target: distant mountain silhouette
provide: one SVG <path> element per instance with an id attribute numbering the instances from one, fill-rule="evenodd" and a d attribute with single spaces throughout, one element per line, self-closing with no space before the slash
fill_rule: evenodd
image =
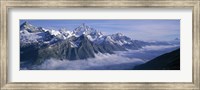
<path id="1" fill-rule="evenodd" d="M 164 54 L 155 58 L 156 59 L 151 60 L 148 62 L 147 62 L 144 64 L 136 66 L 132 69 L 137 70 L 180 70 L 180 49 L 176 49 L 178 50 L 175 50 L 171 52 Z"/>

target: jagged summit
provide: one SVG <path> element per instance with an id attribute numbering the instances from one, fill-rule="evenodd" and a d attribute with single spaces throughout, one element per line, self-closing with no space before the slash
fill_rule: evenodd
<path id="1" fill-rule="evenodd" d="M 84 23 L 83 23 L 76 28 L 72 31 L 62 28 L 58 30 L 48 29 L 46 29 L 42 27 L 36 27 L 32 25 L 26 21 L 25 22 L 21 24 L 20 29 L 20 36 L 21 42 L 28 43 L 37 42 L 41 42 L 45 41 L 45 43 L 49 43 L 65 40 L 69 40 L 76 37 L 77 38 L 83 35 L 87 37 L 90 41 L 95 43 L 97 44 L 101 44 L 105 42 L 108 43 L 116 44 L 117 45 L 123 46 L 125 45 L 129 47 L 136 43 L 138 44 L 142 44 L 143 45 L 148 44 L 141 41 L 134 40 L 130 38 L 122 33 L 119 32 L 114 34 L 107 35 L 101 34 L 103 33 L 99 31 L 94 28 L 89 26 Z M 157 43 L 156 41 L 155 43 Z M 50 41 L 47 41 L 48 40 Z"/>
<path id="2" fill-rule="evenodd" d="M 29 24 L 28 21 L 26 21 L 22 24 L 27 24 L 25 25 Z"/>
<path id="3" fill-rule="evenodd" d="M 117 36 L 124 36 L 124 34 L 117 32 L 119 33 L 116 33 Z"/>
<path id="4" fill-rule="evenodd" d="M 84 23 L 82 24 L 76 28 L 75 29 L 73 32 L 75 35 L 79 36 L 83 34 L 87 34 L 85 35 L 97 32 L 97 30 L 93 28 L 92 28 Z"/>
<path id="5" fill-rule="evenodd" d="M 40 32 L 44 30 L 43 29 L 42 27 L 36 27 L 32 25 L 27 21 L 26 21 L 20 25 L 20 31 L 25 31 L 26 33 L 26 31 L 30 33 Z"/>
<path id="6" fill-rule="evenodd" d="M 30 24 L 26 21 L 20 25 L 20 30 L 29 29 L 31 29 L 32 25 Z"/>
<path id="7" fill-rule="evenodd" d="M 76 28 L 74 28 L 76 29 L 72 31 L 74 36 L 78 37 L 84 34 L 85 35 L 92 41 L 93 41 L 103 36 L 102 32 L 99 31 L 89 26 L 84 23 L 82 24 Z"/>

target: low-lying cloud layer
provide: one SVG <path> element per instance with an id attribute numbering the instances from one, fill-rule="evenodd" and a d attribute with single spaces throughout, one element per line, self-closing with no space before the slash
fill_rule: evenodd
<path id="1" fill-rule="evenodd" d="M 156 57 L 168 52 L 172 51 L 178 48 L 180 48 L 180 46 L 178 45 L 162 45 L 158 46 L 146 46 L 141 49 L 137 50 L 133 50 L 125 51 L 116 52 L 118 55 L 131 58 L 139 58 L 145 61 L 147 61 L 151 60 Z"/>
<path id="2" fill-rule="evenodd" d="M 168 45 L 166 46 L 149 46 L 143 47 L 143 48 L 138 50 L 120 51 L 116 52 L 116 54 L 101 54 L 100 52 L 98 55 L 97 53 L 95 58 L 90 58 L 86 60 L 76 60 L 72 61 L 66 60 L 58 60 L 52 59 L 46 60 L 43 64 L 36 66 L 31 67 L 31 69 L 38 70 L 127 70 L 135 68 L 133 67 L 135 66 L 146 62 L 158 56 L 176 49 L 180 47 L 179 46 L 173 45 Z M 25 69 L 24 67 L 23 69 Z"/>
<path id="3" fill-rule="evenodd" d="M 50 59 L 43 63 L 42 65 L 34 67 L 34 69 L 50 69 L 50 70 L 54 69 L 59 70 L 63 70 L 67 69 L 70 70 L 85 70 L 89 69 L 96 70 L 100 69 L 101 70 L 105 70 L 112 69 L 110 70 L 118 69 L 116 70 L 125 69 L 129 69 L 136 65 L 143 63 L 144 63 L 144 61 L 140 59 L 136 58 L 129 58 L 121 56 L 114 54 L 97 54 L 95 58 L 91 58 L 86 60 L 73 60 L 75 61 L 63 60 L 64 61 L 58 60 Z"/>

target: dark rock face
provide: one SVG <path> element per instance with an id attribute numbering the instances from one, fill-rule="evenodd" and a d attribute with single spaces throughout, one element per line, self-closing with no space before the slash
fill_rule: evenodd
<path id="1" fill-rule="evenodd" d="M 37 59 L 38 55 L 38 50 L 39 48 L 37 44 L 31 44 L 29 45 L 25 45 L 21 47 L 20 48 L 20 59 L 21 61 L 28 60 L 33 60 Z"/>
<path id="2" fill-rule="evenodd" d="M 156 59 L 151 60 L 148 62 L 144 64 L 136 66 L 132 69 L 137 70 L 180 70 L 180 49 L 176 49 L 178 50 L 175 50 L 171 52 L 164 54 L 155 58 Z"/>
<path id="3" fill-rule="evenodd" d="M 21 47 L 21 59 L 19 60 L 35 60 L 34 62 L 37 64 L 39 64 L 43 62 L 43 61 L 47 59 L 54 58 L 60 60 L 66 59 L 70 60 L 85 59 L 89 58 L 93 58 L 95 57 L 95 53 L 108 53 L 112 54 L 113 52 L 113 50 L 120 50 L 119 47 L 120 46 L 114 46 L 116 45 L 109 46 L 109 44 L 105 45 L 99 45 L 95 44 L 88 39 L 85 35 L 83 35 L 77 38 L 74 38 L 74 40 L 79 40 L 79 46 L 77 47 L 71 47 L 71 44 L 69 40 L 61 41 L 56 43 L 52 45 L 49 45 L 38 47 L 39 45 L 32 44 L 28 45 L 25 47 Z M 124 51 L 124 48 L 123 49 Z"/>

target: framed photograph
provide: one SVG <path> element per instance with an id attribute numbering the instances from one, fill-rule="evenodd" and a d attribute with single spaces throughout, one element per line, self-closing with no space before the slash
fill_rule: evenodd
<path id="1" fill-rule="evenodd" d="M 1 7 L 0 12 L 1 17 L 0 44 L 0 69 L 1 90 L 8 90 L 12 89 L 29 90 L 34 89 L 38 90 L 43 89 L 61 90 L 72 89 L 109 89 L 139 89 L 143 90 L 150 89 L 163 89 L 167 90 L 178 89 L 200 90 L 199 67 L 200 62 L 199 60 L 200 48 L 199 44 L 200 6 L 200 0 L 176 0 L 172 1 L 168 0 L 146 0 L 142 1 L 136 0 L 117 0 L 113 1 L 109 0 L 100 0 L 96 1 L 90 0 L 85 1 L 81 0 L 72 1 L 70 0 L 35 0 L 31 1 L 15 0 L 0 0 Z"/>

